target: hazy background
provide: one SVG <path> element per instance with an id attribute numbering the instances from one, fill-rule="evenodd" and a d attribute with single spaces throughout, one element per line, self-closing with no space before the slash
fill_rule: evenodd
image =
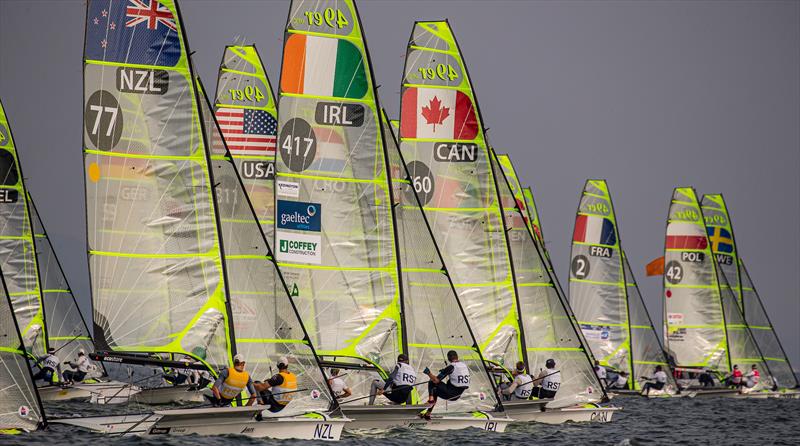
<path id="1" fill-rule="evenodd" d="M 509 152 L 526 183 L 532 186 L 542 218 L 544 233 L 562 283 L 566 283 L 571 232 L 581 187 L 587 178 L 608 179 L 625 247 L 657 327 L 661 320 L 661 281 L 644 275 L 644 264 L 662 253 L 666 213 L 673 186 L 694 185 L 700 194 L 723 192 L 730 206 L 739 248 L 792 362 L 800 368 L 800 235 L 800 1 L 617 2 L 595 1 L 500 2 L 492 1 L 363 1 L 358 3 L 384 105 L 393 117 L 399 113 L 399 92 L 406 45 L 414 19 L 450 19 L 468 65 L 491 141 L 499 152 Z M 0 0 L 0 96 L 9 116 L 27 182 L 84 312 L 89 314 L 82 157 L 82 59 L 85 7 L 81 0 Z M 208 86 L 214 86 L 223 47 L 240 35 L 257 44 L 273 84 L 277 85 L 283 32 L 290 1 L 183 0 L 181 9 L 198 70 Z"/>

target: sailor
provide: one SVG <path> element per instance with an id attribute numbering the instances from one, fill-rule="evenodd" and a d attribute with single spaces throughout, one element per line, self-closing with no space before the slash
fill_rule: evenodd
<path id="1" fill-rule="evenodd" d="M 222 370 L 219 375 L 211 390 L 213 398 L 206 395 L 214 406 L 228 406 L 246 388 L 250 396 L 247 403 L 248 407 L 256 403 L 257 395 L 251 378 L 245 369 L 246 363 L 243 354 L 236 354 L 233 360 L 233 367 Z"/>
<path id="2" fill-rule="evenodd" d="M 164 367 L 164 373 L 163 378 L 167 383 L 171 385 L 176 386 L 183 384 L 190 380 L 193 374 L 192 370 L 177 368 L 172 368 Z"/>
<path id="3" fill-rule="evenodd" d="M 649 381 L 645 383 L 642 389 L 642 394 L 646 396 L 649 395 L 650 389 L 662 390 L 666 384 L 667 380 L 667 375 L 663 370 L 661 365 L 656 366 L 654 375 L 651 377 L 646 379 L 655 381 Z"/>
<path id="4" fill-rule="evenodd" d="M 450 364 L 439 371 L 438 375 L 435 375 L 426 367 L 423 372 L 429 377 L 428 390 L 429 397 L 428 398 L 429 407 L 419 415 L 430 421 L 430 415 L 439 397 L 443 398 L 449 401 L 454 401 L 460 398 L 464 391 L 468 389 L 470 384 L 470 372 L 468 366 L 464 363 L 459 361 L 458 353 L 451 349 L 447 354 L 447 359 Z M 442 381 L 447 377 L 447 382 Z"/>
<path id="5" fill-rule="evenodd" d="M 745 381 L 744 384 L 747 388 L 753 388 L 759 383 L 760 379 L 760 373 L 757 368 L 756 364 L 753 364 L 750 371 L 744 376 Z"/>
<path id="6" fill-rule="evenodd" d="M 84 380 L 90 368 L 91 364 L 83 349 L 79 349 L 76 361 L 68 361 L 64 362 L 64 365 L 68 365 L 71 369 L 63 372 L 63 377 L 66 383 L 71 384 L 75 382 L 80 382 Z"/>
<path id="7" fill-rule="evenodd" d="M 374 380 L 371 385 L 369 404 L 374 404 L 377 395 L 384 395 L 392 404 L 411 404 L 412 391 L 417 379 L 416 371 L 409 365 L 409 357 L 405 354 L 400 354 L 397 359 L 397 363 L 395 367 L 385 380 Z"/>
<path id="8" fill-rule="evenodd" d="M 614 382 L 609 385 L 609 389 L 627 389 L 628 377 L 628 373 L 625 371 L 621 371 L 617 376 Z"/>
<path id="9" fill-rule="evenodd" d="M 502 389 L 498 389 L 498 392 L 516 400 L 528 400 L 532 395 L 534 385 L 534 381 L 531 375 L 527 374 L 524 362 L 518 361 L 513 372 L 514 378 L 511 384 Z"/>
<path id="10" fill-rule="evenodd" d="M 61 370 L 59 358 L 55 355 L 56 350 L 52 347 L 47 350 L 47 354 L 37 359 L 36 363 L 34 365 L 40 369 L 33 377 L 34 380 L 42 380 L 48 384 L 55 384 L 61 381 Z"/>
<path id="11" fill-rule="evenodd" d="M 604 388 L 608 386 L 607 375 L 607 371 L 605 367 L 601 365 L 599 361 L 595 360 L 594 370 L 599 380 Z"/>
<path id="12" fill-rule="evenodd" d="M 327 379 L 335 397 L 338 399 L 346 398 L 352 395 L 352 391 L 347 385 L 343 378 L 339 375 L 340 371 L 338 368 L 331 369 L 331 378 Z"/>
<path id="13" fill-rule="evenodd" d="M 711 371 L 706 369 L 707 370 L 703 370 L 703 372 L 699 374 L 698 379 L 699 383 L 704 387 L 713 387 L 714 385 L 714 380 Z"/>
<path id="14" fill-rule="evenodd" d="M 560 387 L 561 381 L 560 371 L 555 369 L 556 364 L 555 360 L 551 358 L 546 361 L 544 370 L 541 370 L 539 374 L 533 383 L 536 387 L 534 388 L 532 393 L 534 397 L 542 399 L 549 398 L 554 398 Z"/>
<path id="15" fill-rule="evenodd" d="M 734 364 L 732 373 L 726 378 L 727 385 L 738 388 L 742 386 L 742 381 L 743 375 L 737 364 L 736 366 Z"/>
<path id="16" fill-rule="evenodd" d="M 289 370 L 289 361 L 287 357 L 280 357 L 278 361 L 278 373 L 274 375 L 265 382 L 257 382 L 254 387 L 259 393 L 261 400 L 268 406 L 267 410 L 274 413 L 281 411 L 292 401 L 293 395 L 297 390 L 297 376 Z"/>

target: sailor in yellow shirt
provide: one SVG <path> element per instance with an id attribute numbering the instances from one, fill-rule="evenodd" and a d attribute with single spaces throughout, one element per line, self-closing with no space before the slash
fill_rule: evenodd
<path id="1" fill-rule="evenodd" d="M 257 399 L 257 395 L 251 378 L 245 368 L 245 359 L 243 355 L 236 354 L 233 361 L 234 366 L 228 369 L 222 370 L 212 388 L 213 397 L 208 397 L 213 405 L 222 407 L 230 405 L 232 401 L 246 388 L 250 396 L 247 402 L 247 406 L 255 404 Z"/>
<path id="2" fill-rule="evenodd" d="M 285 356 L 278 359 L 278 373 L 274 375 L 264 383 L 256 382 L 254 387 L 259 394 L 261 400 L 268 406 L 267 410 L 274 413 L 279 412 L 285 408 L 292 400 L 293 394 L 297 392 L 297 376 L 289 370 L 289 361 Z"/>

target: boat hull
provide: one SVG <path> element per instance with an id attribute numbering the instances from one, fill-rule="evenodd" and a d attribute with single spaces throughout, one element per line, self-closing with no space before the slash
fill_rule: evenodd
<path id="1" fill-rule="evenodd" d="M 418 415 L 428 407 L 425 405 L 380 405 L 376 406 L 346 406 L 342 407 L 343 412 L 347 418 L 351 420 L 345 427 L 347 431 L 380 430 L 396 427 L 410 427 L 440 431 L 472 428 L 489 431 L 504 432 L 507 426 L 512 420 L 504 417 L 497 417 L 481 411 L 479 416 L 438 416 L 434 414 L 430 420 L 421 419 Z"/>
<path id="2" fill-rule="evenodd" d="M 186 385 L 178 385 L 180 386 L 144 389 L 132 396 L 131 400 L 138 403 L 151 405 L 174 404 L 179 404 L 200 403 L 204 401 L 202 391 L 194 386 Z"/>
<path id="3" fill-rule="evenodd" d="M 233 408 L 210 408 L 158 411 L 149 414 L 63 419 L 50 420 L 54 423 L 69 425 L 111 435 L 129 436 L 202 435 L 241 435 L 259 438 L 319 440 L 326 441 L 338 441 L 345 425 L 349 420 L 345 418 L 330 418 L 319 414 L 312 417 L 301 416 L 283 417 L 265 417 L 259 421 L 255 418 L 263 409 L 251 407 L 235 407 Z"/>
<path id="4" fill-rule="evenodd" d="M 612 421 L 613 414 L 617 411 L 623 410 L 619 407 L 568 407 L 559 409 L 546 408 L 544 412 L 532 413 L 529 421 L 547 424 L 560 424 L 568 422 L 583 423 L 607 423 Z"/>
<path id="5" fill-rule="evenodd" d="M 107 381 L 109 382 L 91 383 L 77 383 L 67 387 L 53 386 L 40 387 L 37 389 L 43 401 L 59 401 L 83 399 L 94 403 L 105 404 L 116 404 L 127 403 L 130 397 L 136 394 L 141 390 L 136 386 L 116 381 Z"/>

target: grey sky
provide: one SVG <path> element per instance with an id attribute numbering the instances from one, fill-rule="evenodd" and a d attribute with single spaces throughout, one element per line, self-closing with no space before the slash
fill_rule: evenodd
<path id="1" fill-rule="evenodd" d="M 608 179 L 625 247 L 656 325 L 661 321 L 661 280 L 644 277 L 644 264 L 661 254 L 668 202 L 674 185 L 694 185 L 700 194 L 722 192 L 728 201 L 740 250 L 795 368 L 800 366 L 800 234 L 800 1 L 631 2 L 366 1 L 359 6 L 383 103 L 392 117 L 398 115 L 400 84 L 406 43 L 414 20 L 449 18 L 465 56 L 492 142 L 499 151 L 510 153 L 524 181 L 533 187 L 543 220 L 543 230 L 562 283 L 566 283 L 570 238 L 580 191 L 586 178 Z M 79 0 L 0 0 L 0 96 L 9 114 L 27 182 L 84 311 L 89 309 L 81 148 L 82 108 L 82 57 L 85 5 Z M 283 32 L 289 1 L 181 1 L 181 7 L 196 65 L 207 85 L 213 86 L 223 47 L 240 35 L 257 44 L 273 84 L 277 85 Z"/>

